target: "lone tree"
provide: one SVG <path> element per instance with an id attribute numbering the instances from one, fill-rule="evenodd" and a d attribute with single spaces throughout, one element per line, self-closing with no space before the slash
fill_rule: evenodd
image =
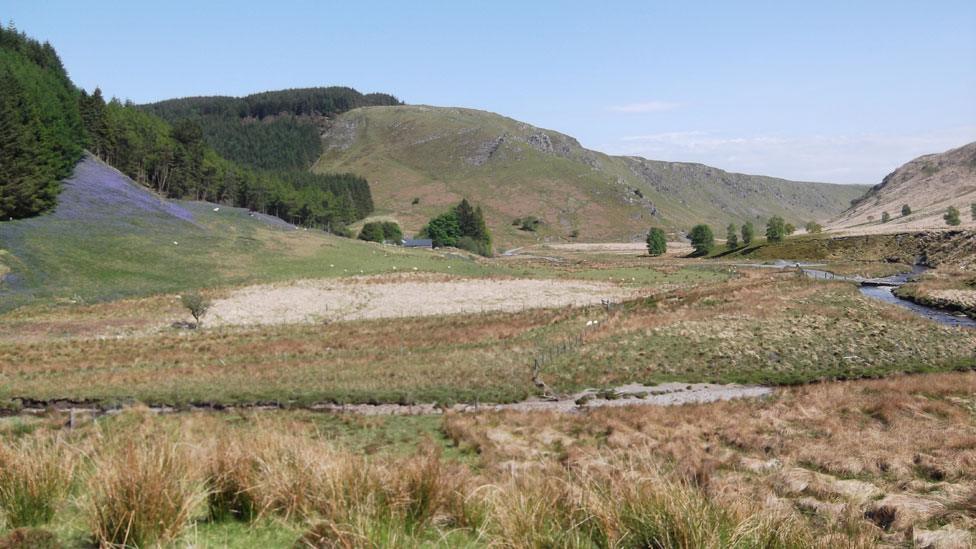
<path id="1" fill-rule="evenodd" d="M 890 214 L 886 211 L 883 211 L 881 219 L 881 223 L 887 223 L 891 218 Z"/>
<path id="2" fill-rule="evenodd" d="M 646 241 L 649 255 L 654 256 L 659 256 L 665 253 L 667 248 L 666 240 L 666 236 L 663 230 L 659 228 L 652 228 L 649 232 Z"/>
<path id="3" fill-rule="evenodd" d="M 195 328 L 202 325 L 202 319 L 212 304 L 197 292 L 188 292 L 181 295 L 181 301 L 184 307 L 188 310 L 195 320 Z"/>
<path id="4" fill-rule="evenodd" d="M 809 221 L 805 226 L 807 233 L 812 234 L 822 233 L 823 228 L 820 224 L 814 221 Z"/>
<path id="5" fill-rule="evenodd" d="M 734 224 L 729 224 L 727 228 L 727 232 L 726 245 L 729 250 L 732 250 L 738 247 L 738 243 L 737 228 Z"/>
<path id="6" fill-rule="evenodd" d="M 908 204 L 904 204 L 901 209 L 901 214 L 903 217 L 909 215 L 913 212 Z"/>
<path id="7" fill-rule="evenodd" d="M 705 224 L 700 224 L 693 227 L 689 235 L 692 245 L 695 251 L 695 255 L 706 255 L 714 246 L 714 235 L 710 227 Z"/>
<path id="8" fill-rule="evenodd" d="M 786 224 L 783 218 L 779 216 L 774 216 L 768 220 L 766 231 L 766 237 L 769 242 L 774 242 L 782 241 L 786 234 Z"/>
<path id="9" fill-rule="evenodd" d="M 946 223 L 951 226 L 957 226 L 961 224 L 960 213 L 958 209 L 951 205 L 943 217 Z"/>
<path id="10" fill-rule="evenodd" d="M 755 232 L 754 225 L 750 222 L 746 222 L 742 227 L 741 232 L 743 245 L 746 246 L 750 245 L 754 238 Z"/>

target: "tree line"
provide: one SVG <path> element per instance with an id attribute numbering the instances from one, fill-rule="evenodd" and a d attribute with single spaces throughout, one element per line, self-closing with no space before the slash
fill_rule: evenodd
<path id="1" fill-rule="evenodd" d="M 242 150 L 251 147 L 251 152 L 240 153 L 242 157 L 282 156 L 281 162 L 251 167 L 229 160 L 208 144 L 205 131 L 198 119 L 188 118 L 168 122 L 153 113 L 117 99 L 106 101 L 98 88 L 90 94 L 73 86 L 53 46 L 32 39 L 12 27 L 0 27 L 0 219 L 29 217 L 54 206 L 62 179 L 68 176 L 85 148 L 138 182 L 167 197 L 198 199 L 237 206 L 275 215 L 290 222 L 346 234 L 345 226 L 372 213 L 373 203 L 367 180 L 353 174 L 314 174 L 304 170 L 318 152 L 313 147 L 286 153 L 287 146 L 271 146 L 277 135 L 286 135 L 296 129 L 286 124 L 262 124 L 256 138 L 244 131 Z M 391 97 L 363 96 L 351 89 L 321 88 L 336 91 L 303 95 L 297 90 L 262 95 L 254 101 L 256 112 L 263 108 L 334 109 L 365 101 L 396 101 Z M 318 133 L 303 127 L 300 140 L 313 136 L 318 147 Z M 296 139 L 282 139 L 287 145 Z"/>
<path id="2" fill-rule="evenodd" d="M 308 169 L 321 154 L 322 149 L 317 122 L 320 117 L 332 117 L 357 107 L 384 105 L 400 105 L 400 101 L 392 95 L 379 93 L 363 94 L 354 89 L 346 87 L 320 87 L 263 92 L 242 97 L 194 97 L 168 100 L 139 107 L 173 124 L 188 119 L 198 122 L 203 130 L 205 141 L 225 158 L 253 168 L 277 170 Z"/>
<path id="3" fill-rule="evenodd" d="M 60 189 L 60 180 L 68 176 L 82 154 L 84 131 L 75 103 L 75 91 L 54 48 L 48 42 L 40 43 L 11 26 L 0 25 L 0 219 L 20 218 L 35 215 L 53 206 Z"/>

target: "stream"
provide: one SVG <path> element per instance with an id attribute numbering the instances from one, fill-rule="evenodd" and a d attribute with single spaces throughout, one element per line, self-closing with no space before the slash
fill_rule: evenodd
<path id="1" fill-rule="evenodd" d="M 914 277 L 925 272 L 927 268 L 917 264 L 911 272 L 886 277 L 869 279 L 839 276 L 825 271 L 806 268 L 801 262 L 799 266 L 807 276 L 817 279 L 838 280 L 852 281 L 860 284 L 860 292 L 865 296 L 905 308 L 922 317 L 947 326 L 955 327 L 976 328 L 976 320 L 960 314 L 956 314 L 940 309 L 919 304 L 899 297 L 893 294 L 894 289 L 904 284 Z"/>

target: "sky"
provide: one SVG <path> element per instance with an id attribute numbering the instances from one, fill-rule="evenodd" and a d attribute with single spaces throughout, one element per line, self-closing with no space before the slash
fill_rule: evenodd
<path id="1" fill-rule="evenodd" d="M 283 0 L 272 1 L 112 1 L 0 0 L 0 19 L 55 46 L 76 85 L 140 103 L 176 97 L 204 95 L 238 95 L 283 88 L 335 85 L 392 93 L 407 103 L 484 109 L 576 137 L 584 146 L 613 154 L 640 155 L 651 159 L 700 162 L 732 171 L 814 181 L 874 184 L 901 164 L 921 154 L 940 152 L 976 140 L 976 3 L 972 1 L 686 1 L 664 2 L 487 1 L 399 2 Z"/>

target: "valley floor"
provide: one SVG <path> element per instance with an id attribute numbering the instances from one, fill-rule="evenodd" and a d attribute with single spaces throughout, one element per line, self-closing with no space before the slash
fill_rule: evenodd
<path id="1" fill-rule="evenodd" d="M 513 547 L 776 547 L 970 544 L 976 517 L 976 330 L 946 327 L 862 295 L 852 283 L 809 279 L 790 268 L 747 268 L 741 255 L 717 259 L 649 258 L 626 246 L 543 246 L 492 259 L 391 250 L 379 245 L 339 243 L 299 254 L 301 269 L 289 275 L 281 263 L 271 279 L 245 279 L 203 290 L 214 306 L 200 329 L 190 329 L 177 292 L 85 304 L 52 297 L 0 314 L 0 452 L 0 536 L 50 536 L 69 547 L 118 542 L 208 547 L 508 546 Z M 692 402 L 700 383 L 738 397 L 725 383 L 760 386 L 765 397 L 664 407 L 648 404 Z M 842 274 L 887 275 L 905 265 L 830 257 L 821 268 Z M 404 409 L 420 415 L 363 415 Z M 492 403 L 541 403 L 501 409 Z M 540 405 L 555 394 L 558 405 Z"/>

